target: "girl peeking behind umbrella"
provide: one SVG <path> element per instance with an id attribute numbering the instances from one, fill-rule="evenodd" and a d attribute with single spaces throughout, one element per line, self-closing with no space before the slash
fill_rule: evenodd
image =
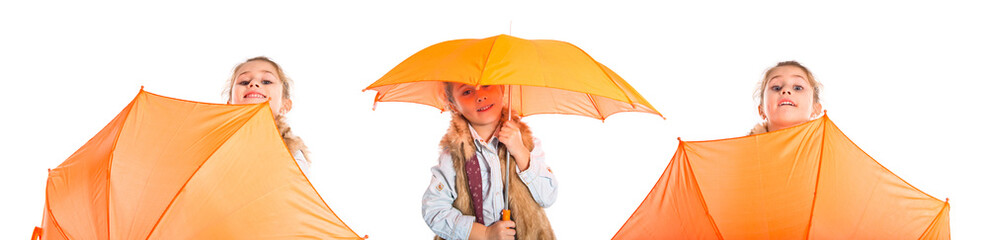
<path id="1" fill-rule="evenodd" d="M 809 121 L 820 115 L 822 108 L 819 95 L 821 84 L 815 80 L 812 74 L 806 67 L 795 61 L 784 61 L 779 63 L 767 71 L 755 95 L 759 103 L 758 110 L 759 114 L 765 121 L 755 126 L 748 134 L 751 135 L 773 131 L 798 125 Z"/>
<path id="2" fill-rule="evenodd" d="M 284 72 L 276 62 L 262 56 L 249 59 L 235 67 L 232 75 L 226 85 L 225 95 L 229 95 L 227 104 L 258 104 L 269 100 L 269 106 L 275 117 L 276 125 L 285 143 L 302 171 L 307 174 L 310 162 L 307 155 L 308 151 L 302 139 L 294 135 L 284 116 L 292 109 L 292 102 L 290 96 L 292 80 L 285 76 Z"/>
<path id="3" fill-rule="evenodd" d="M 476 86 L 446 82 L 445 87 L 447 102 L 451 110 L 451 122 L 446 134 L 440 142 L 441 152 L 438 165 L 432 168 L 432 180 L 423 197 L 422 210 L 424 221 L 440 239 L 528 239 L 555 239 L 543 208 L 552 205 L 556 200 L 558 184 L 553 174 L 546 165 L 540 142 L 532 137 L 528 127 L 515 116 L 507 122 L 508 113 L 503 103 L 504 86 L 494 85 Z M 505 202 L 503 177 L 507 171 L 515 171 L 510 175 L 509 202 L 513 221 L 500 221 Z M 514 159 L 505 170 L 507 152 Z"/>

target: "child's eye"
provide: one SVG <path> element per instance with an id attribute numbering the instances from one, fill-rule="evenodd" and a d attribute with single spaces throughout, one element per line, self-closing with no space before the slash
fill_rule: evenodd
<path id="1" fill-rule="evenodd" d="M 249 83 L 249 81 L 245 80 L 243 80 L 236 83 L 239 85 L 248 85 Z"/>
<path id="2" fill-rule="evenodd" d="M 480 87 L 485 89 L 490 87 L 490 85 L 483 85 Z"/>
<path id="3" fill-rule="evenodd" d="M 461 95 L 464 96 L 468 96 L 466 95 L 472 94 L 473 91 L 471 90 L 466 90 L 464 91 L 463 91 Z"/>
<path id="4" fill-rule="evenodd" d="M 775 85 L 777 86 L 773 86 L 770 88 L 774 91 L 779 91 L 783 88 L 780 86 L 779 86 Z"/>
<path id="5" fill-rule="evenodd" d="M 273 84 L 273 81 L 267 80 L 263 80 L 262 83 L 263 84 L 267 85 L 272 84 Z"/>
<path id="6" fill-rule="evenodd" d="M 801 86 L 797 85 L 796 87 L 795 85 L 793 89 L 797 91 L 801 90 L 804 88 Z"/>

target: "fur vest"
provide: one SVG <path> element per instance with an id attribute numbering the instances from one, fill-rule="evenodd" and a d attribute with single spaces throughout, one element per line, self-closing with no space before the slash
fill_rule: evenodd
<path id="1" fill-rule="evenodd" d="M 449 152 L 452 158 L 455 172 L 455 188 L 457 195 L 452 206 L 466 215 L 476 216 L 468 188 L 466 177 L 465 162 L 476 155 L 476 147 L 466 119 L 462 115 L 452 114 L 450 126 L 446 134 L 441 140 L 440 145 L 443 149 Z M 520 178 L 517 173 L 512 172 L 509 185 L 509 206 L 512 220 L 516 225 L 516 239 L 556 239 L 543 208 L 535 201 L 528 187 Z M 512 121 L 518 124 L 524 145 L 531 151 L 534 147 L 533 140 L 528 126 L 521 122 L 517 116 L 513 116 Z M 507 149 L 502 145 L 497 148 L 501 166 L 505 165 Z M 512 156 L 511 166 L 507 168 L 501 168 L 501 176 L 503 177 L 508 169 L 517 169 L 515 161 Z M 502 112 L 502 118 L 500 122 L 506 121 L 508 115 L 506 108 Z M 440 239 L 437 235 L 436 239 Z"/>
<path id="2" fill-rule="evenodd" d="M 749 136 L 764 133 L 768 132 L 768 129 L 767 122 L 763 121 L 763 122 L 756 124 L 751 130 L 748 135 Z"/>

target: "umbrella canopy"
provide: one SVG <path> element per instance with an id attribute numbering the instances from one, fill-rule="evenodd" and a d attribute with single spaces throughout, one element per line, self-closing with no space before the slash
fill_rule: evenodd
<path id="1" fill-rule="evenodd" d="M 284 144 L 267 104 L 241 105 L 210 104 L 179 100 L 148 93 L 142 89 L 133 101 L 94 137 L 56 168 L 50 170 L 47 184 L 45 209 L 40 233 L 44 239 L 261 239 L 280 238 L 359 239 L 358 235 L 338 218 L 308 181 Z"/>
<path id="2" fill-rule="evenodd" d="M 580 115 L 603 120 L 616 112 L 642 112 L 660 115 L 644 98 L 619 76 L 602 64 L 597 62 L 578 47 L 566 42 L 551 40 L 528 40 L 505 35 L 480 39 L 464 39 L 442 42 L 421 50 L 398 65 L 381 78 L 363 90 L 376 90 L 375 103 L 385 101 L 420 103 L 447 111 L 443 82 L 457 82 L 472 85 L 512 85 L 506 91 L 510 93 L 510 108 L 521 116 L 550 113 Z"/>
<path id="3" fill-rule="evenodd" d="M 613 239 L 949 239 L 949 204 L 920 191 L 885 168 L 856 146 L 825 116 L 795 127 L 752 136 L 712 141 L 681 141 L 677 151 L 663 174 L 640 206 L 616 234 Z"/>

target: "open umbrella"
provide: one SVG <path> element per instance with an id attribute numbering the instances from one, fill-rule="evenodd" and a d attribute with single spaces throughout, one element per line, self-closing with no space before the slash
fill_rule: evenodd
<path id="1" fill-rule="evenodd" d="M 359 239 L 358 235 L 337 217 L 308 181 L 283 143 L 267 104 L 241 105 L 208 104 L 168 98 L 146 92 L 142 89 L 132 102 L 94 137 L 56 168 L 50 170 L 47 184 L 45 209 L 41 228 L 36 228 L 35 235 L 44 239 L 229 239 L 282 238 Z"/>
<path id="2" fill-rule="evenodd" d="M 522 117 L 537 114 L 553 113 L 585 116 L 603 120 L 614 113 L 623 112 L 642 112 L 660 115 L 644 98 L 619 76 L 604 65 L 597 62 L 578 47 L 566 42 L 551 40 L 528 40 L 505 35 L 480 39 L 459 39 L 436 44 L 422 50 L 403 61 L 378 80 L 364 89 L 377 91 L 374 102 L 409 102 L 423 104 L 446 110 L 443 82 L 457 82 L 475 86 L 488 85 L 508 85 L 510 108 Z"/>
<path id="3" fill-rule="evenodd" d="M 640 206 L 616 234 L 613 239 L 949 239 L 949 204 L 924 193 L 886 169 L 854 144 L 825 116 L 795 127 L 752 136 L 712 141 L 681 141 L 677 151 L 659 180 Z"/>
<path id="4" fill-rule="evenodd" d="M 403 61 L 378 80 L 363 90 L 376 90 L 375 103 L 385 101 L 420 103 L 446 111 L 444 82 L 457 82 L 476 86 L 487 85 L 505 85 L 507 90 L 506 96 L 509 108 L 524 116 L 549 113 L 586 116 L 602 120 L 617 112 L 641 112 L 661 115 L 644 98 L 619 76 L 602 64 L 597 62 L 578 47 L 566 42 L 551 40 L 528 40 L 505 35 L 481 39 L 459 39 L 436 44 L 422 50 Z M 506 209 L 501 219 L 508 220 L 510 212 Z M 507 171 L 506 180 L 512 171 Z M 508 194 L 504 194 L 506 204 Z"/>

